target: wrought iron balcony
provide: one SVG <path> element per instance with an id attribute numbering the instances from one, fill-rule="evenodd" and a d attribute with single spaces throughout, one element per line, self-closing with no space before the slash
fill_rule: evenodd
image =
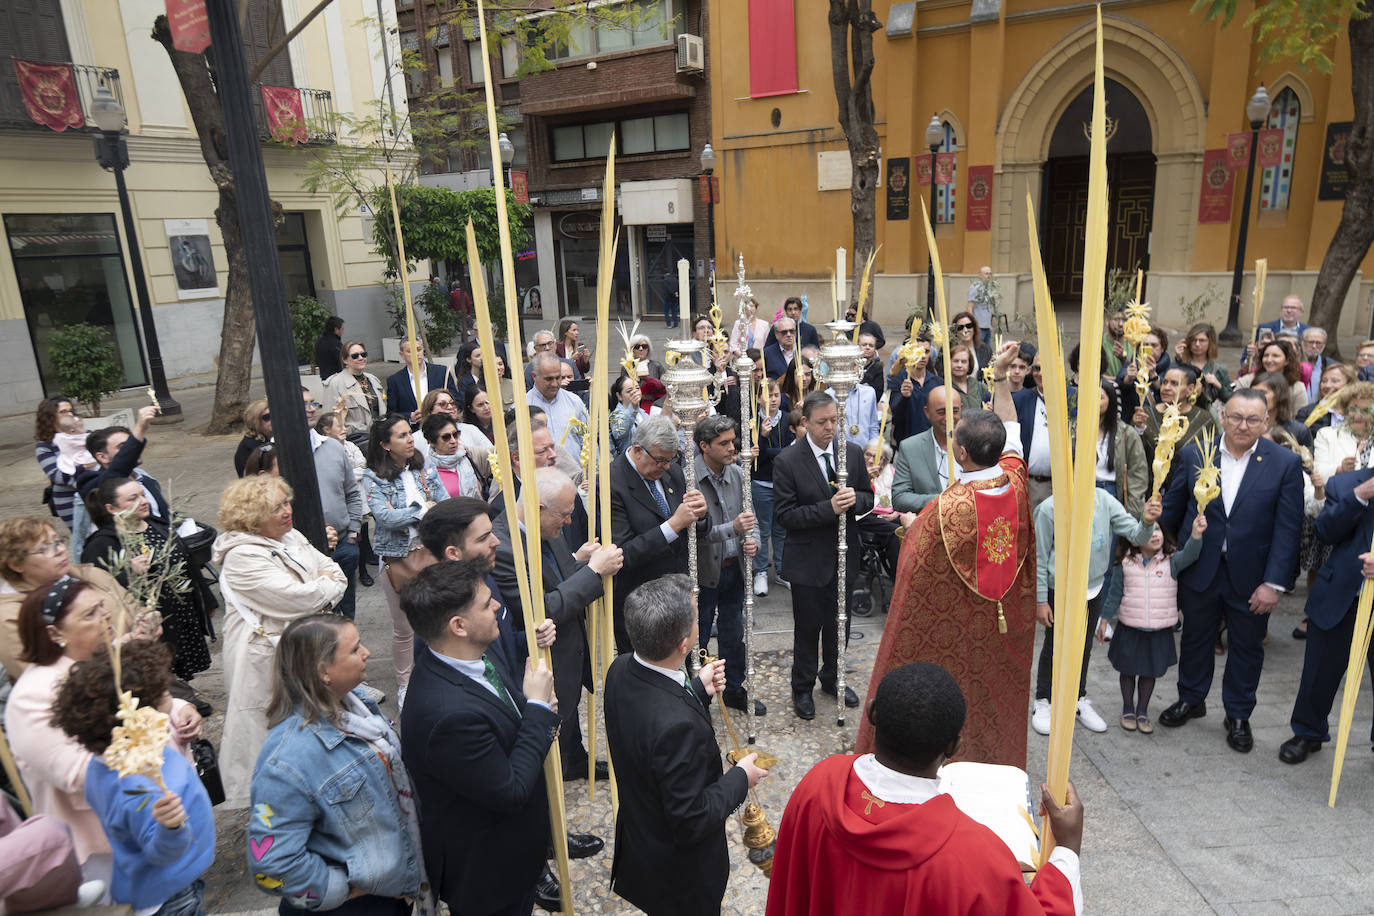
<path id="1" fill-rule="evenodd" d="M 327 145 L 337 142 L 339 125 L 330 91 L 306 88 L 298 88 L 301 98 L 303 121 L 307 134 L 304 145 Z M 262 83 L 253 86 L 252 100 L 261 137 L 265 140 L 273 139 L 267 123 L 261 88 Z"/>
<path id="2" fill-rule="evenodd" d="M 13 63 L 13 56 L 0 57 L 0 109 L 0 129 L 13 129 L 47 131 L 51 129 L 33 121 L 26 108 Z M 68 65 L 72 68 L 83 114 L 87 116 L 96 90 L 101 85 L 105 85 L 120 105 L 124 107 L 119 71 L 113 68 L 49 61 L 36 61 L 40 63 Z M 76 130 L 70 132 L 84 138 L 88 136 L 84 131 Z"/>

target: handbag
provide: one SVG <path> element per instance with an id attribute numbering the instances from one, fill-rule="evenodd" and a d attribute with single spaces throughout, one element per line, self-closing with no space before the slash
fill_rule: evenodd
<path id="1" fill-rule="evenodd" d="M 214 747 L 208 739 L 198 738 L 192 741 L 189 746 L 195 769 L 205 788 L 212 806 L 222 803 L 226 798 L 222 782 L 217 755 Z"/>
<path id="2" fill-rule="evenodd" d="M 381 566 L 387 576 L 394 591 L 399 594 L 401 588 L 430 564 L 424 556 L 427 552 L 423 545 L 415 544 L 409 548 L 407 554 L 401 557 L 381 557 Z M 422 491 L 426 502 L 430 500 L 429 487 L 425 473 L 421 473 L 419 478 Z"/>

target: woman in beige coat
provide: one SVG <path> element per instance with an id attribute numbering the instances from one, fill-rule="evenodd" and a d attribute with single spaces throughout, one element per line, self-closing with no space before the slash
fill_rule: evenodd
<path id="1" fill-rule="evenodd" d="M 235 481 L 222 494 L 219 511 L 220 534 L 213 545 L 213 560 L 220 569 L 219 581 L 225 602 L 223 657 L 227 695 L 220 764 L 228 808 L 248 806 L 253 768 L 268 730 L 266 711 L 272 691 L 275 646 L 286 625 L 294 619 L 329 610 L 342 598 L 348 583 L 339 566 L 292 528 L 291 487 L 278 477 L 264 475 Z"/>

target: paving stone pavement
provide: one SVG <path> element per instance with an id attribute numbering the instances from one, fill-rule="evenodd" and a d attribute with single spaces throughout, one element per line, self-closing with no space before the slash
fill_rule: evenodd
<path id="1" fill-rule="evenodd" d="M 1304 601 L 1302 588 L 1283 598 L 1274 616 L 1258 705 L 1253 716 L 1256 746 L 1250 755 L 1235 754 L 1224 744 L 1218 683 L 1213 689 L 1207 717 L 1177 729 L 1157 728 L 1152 737 L 1128 733 L 1116 726 L 1119 698 L 1117 678 L 1101 646 L 1093 647 L 1088 692 L 1110 727 L 1103 735 L 1078 728 L 1071 774 L 1087 807 L 1082 874 L 1089 913 L 1100 914 L 1339 914 L 1374 913 L 1374 759 L 1368 741 L 1371 706 L 1369 685 L 1363 686 L 1337 807 L 1325 806 L 1333 755 L 1329 745 L 1300 767 L 1277 761 L 1278 744 L 1289 736 L 1287 722 L 1301 666 L 1303 644 L 1289 637 Z M 769 711 L 759 724 L 759 745 L 783 761 L 759 788 L 759 799 L 776 827 L 790 790 L 810 765 L 852 743 L 857 711 L 852 711 L 845 728 L 836 728 L 829 699 L 817 691 L 818 717 L 803 723 L 791 713 L 787 676 L 791 643 L 789 593 L 775 584 L 756 609 L 759 692 Z M 212 388 L 177 391 L 190 419 L 181 425 L 154 427 L 144 463 L 169 489 L 182 512 L 213 522 L 219 490 L 232 478 L 231 458 L 237 436 L 206 437 L 195 431 L 207 415 Z M 605 836 L 608 849 L 593 858 L 572 863 L 576 907 L 579 912 L 616 913 L 633 911 L 608 892 L 613 836 L 609 798 L 600 784 L 592 801 L 585 781 L 569 784 L 567 802 L 570 828 Z M 208 878 L 208 913 L 272 912 L 275 901 L 255 888 L 244 866 L 242 813 L 218 811 L 219 854 Z M 0 419 L 0 471 L 9 485 L 0 494 L 0 518 L 38 511 L 43 480 L 30 451 L 31 419 Z M 359 590 L 358 618 L 372 654 L 369 681 L 393 695 L 387 613 L 378 588 Z M 723 907 L 726 913 L 762 913 L 767 882 L 745 858 L 740 827 L 733 819 L 727 827 L 734 870 Z M 857 619 L 849 654 L 849 681 L 863 696 L 884 617 Z M 214 667 L 195 683 L 222 710 L 222 678 L 216 646 Z M 1043 779 L 1047 740 L 1031 732 L 1029 769 L 1033 780 Z M 1154 717 L 1176 697 L 1172 676 L 1161 679 L 1151 711 Z M 217 740 L 223 719 L 218 713 L 207 720 L 207 733 Z M 1027 719 L 1006 727 L 1029 728 Z"/>

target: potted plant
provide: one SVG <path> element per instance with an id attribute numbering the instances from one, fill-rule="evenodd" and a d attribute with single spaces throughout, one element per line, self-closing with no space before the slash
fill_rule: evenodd
<path id="1" fill-rule="evenodd" d="M 292 334 L 298 362 L 302 366 L 309 366 L 314 371 L 314 343 L 323 333 L 325 322 L 331 315 L 329 309 L 318 299 L 308 296 L 299 296 L 290 301 L 288 305 L 292 329 Z"/>
<path id="2" fill-rule="evenodd" d="M 75 323 L 53 331 L 49 347 L 49 362 L 65 395 L 80 402 L 89 416 L 99 416 L 102 399 L 119 391 L 125 381 L 123 368 L 118 358 L 115 342 L 109 330 L 86 323 Z"/>

